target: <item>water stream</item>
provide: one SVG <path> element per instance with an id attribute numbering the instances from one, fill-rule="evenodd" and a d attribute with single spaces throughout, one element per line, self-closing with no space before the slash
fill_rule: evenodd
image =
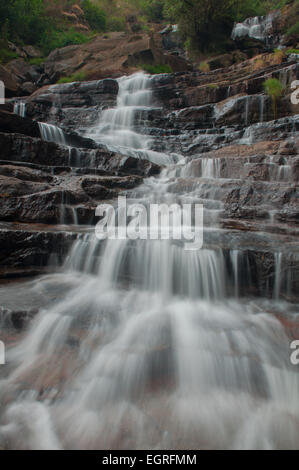
<path id="1" fill-rule="evenodd" d="M 228 259 L 223 249 L 206 244 L 200 251 L 187 251 L 182 244 L 169 240 L 112 240 L 101 243 L 91 232 L 79 235 L 67 258 L 63 271 L 31 282 L 28 288 L 37 295 L 52 294 L 55 300 L 45 305 L 20 343 L 7 352 L 9 371 L 0 384 L 1 413 L 0 428 L 0 447 L 27 449 L 267 449 L 298 447 L 299 419 L 299 377 L 295 368 L 290 363 L 290 341 L 282 324 L 272 312 L 279 302 L 281 255 L 277 254 L 277 276 L 274 282 L 274 300 L 241 298 L 240 282 L 250 283 L 250 266 L 247 256 L 236 249 L 231 250 Z M 190 181 L 195 175 L 190 166 L 174 156 L 151 151 L 150 139 L 136 131 L 138 112 L 151 107 L 151 77 L 139 74 L 119 80 L 120 89 L 117 108 L 104 111 L 90 136 L 99 142 L 126 154 L 130 154 L 168 165 L 159 177 L 146 179 L 142 186 L 128 194 L 130 201 L 146 204 L 152 202 L 183 203 L 193 198 L 205 202 L 206 232 L 205 241 L 209 242 L 209 233 L 217 229 L 217 215 L 221 209 L 216 186 L 213 193 L 203 195 L 205 182 L 220 178 L 220 160 L 205 159 L 202 163 L 193 194 L 187 193 L 182 185 L 176 192 L 170 188 L 182 176 Z M 53 138 L 53 128 L 42 126 L 44 137 Z"/>

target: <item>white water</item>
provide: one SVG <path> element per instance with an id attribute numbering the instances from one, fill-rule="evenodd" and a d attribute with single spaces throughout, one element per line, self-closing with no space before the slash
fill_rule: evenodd
<path id="1" fill-rule="evenodd" d="M 22 102 L 15 102 L 14 105 L 14 113 L 20 116 L 21 117 L 25 118 L 26 114 L 26 103 Z"/>
<path id="2" fill-rule="evenodd" d="M 67 145 L 64 133 L 60 128 L 54 125 L 46 123 L 40 122 L 39 123 L 39 127 L 42 139 L 46 141 L 53 142 L 63 145 Z"/>
<path id="3" fill-rule="evenodd" d="M 233 29 L 232 34 L 232 39 L 239 39 L 248 36 L 257 40 L 266 41 L 268 37 L 271 33 L 273 22 L 279 13 L 277 12 L 273 12 L 265 16 L 247 18 L 243 23 L 236 23 Z"/>
<path id="4" fill-rule="evenodd" d="M 1 381 L 0 398 L 3 405 L 0 421 L 0 447 L 24 449 L 158 449 L 298 448 L 299 427 L 299 376 L 289 360 L 289 340 L 281 323 L 271 312 L 272 303 L 258 305 L 257 300 L 240 299 L 239 282 L 248 270 L 248 259 L 242 268 L 242 253 L 235 249 L 231 253 L 232 276 L 228 271 L 224 253 L 220 248 L 208 248 L 191 252 L 184 250 L 182 245 L 168 241 L 132 241 L 123 240 L 101 243 L 92 235 L 86 234 L 79 237 L 67 259 L 64 273 L 42 278 L 29 286 L 33 293 L 50 292 L 57 300 L 42 309 L 22 342 L 7 352 L 10 373 Z M 164 169 L 160 178 L 147 180 L 134 194 L 140 202 L 185 200 L 184 185 L 177 193 L 169 192 L 174 172 L 177 177 L 184 175 L 187 183 L 192 177 L 191 167 L 185 168 L 182 164 Z M 101 129 L 101 139 L 118 142 L 123 149 L 129 138 L 134 142 L 142 137 L 127 133 L 134 126 L 131 110 L 105 112 L 111 119 L 106 133 Z M 128 104 L 149 100 L 150 93 L 140 75 L 122 80 L 121 98 Z M 219 163 L 206 158 L 200 169 L 215 184 L 214 199 L 217 192 L 216 181 L 220 173 Z M 281 282 L 280 273 L 281 257 L 277 257 L 275 297 L 279 296 Z M 199 178 L 195 184 L 204 187 Z M 124 89 L 129 91 L 126 99 Z"/>
<path id="5" fill-rule="evenodd" d="M 151 105 L 152 100 L 151 77 L 142 73 L 138 73 L 130 77 L 123 77 L 118 80 L 119 88 L 117 107 L 103 111 L 99 123 L 86 135 L 101 144 L 105 144 L 109 150 L 120 152 L 133 157 L 148 160 L 158 164 L 169 164 L 176 161 L 176 156 L 158 152 L 151 150 L 151 138 L 137 132 L 135 128 L 143 113 L 149 112 L 153 109 Z"/>

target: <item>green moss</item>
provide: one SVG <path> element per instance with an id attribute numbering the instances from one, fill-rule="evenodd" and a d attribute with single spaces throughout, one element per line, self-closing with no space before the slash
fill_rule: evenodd
<path id="1" fill-rule="evenodd" d="M 69 30 L 62 30 L 64 31 L 53 30 L 46 32 L 40 44 L 44 54 L 46 56 L 53 50 L 59 48 L 65 47 L 71 45 L 76 45 L 83 44 L 89 41 L 94 36 L 89 36 L 74 30 L 73 28 Z"/>
<path id="2" fill-rule="evenodd" d="M 208 73 L 210 71 L 210 67 L 209 63 L 204 61 L 205 62 L 201 62 L 199 66 L 199 70 L 204 73 Z"/>
<path id="3" fill-rule="evenodd" d="M 28 60 L 29 64 L 32 65 L 40 65 L 44 63 L 45 62 L 45 58 L 41 57 L 42 58 L 32 58 Z"/>
<path id="4" fill-rule="evenodd" d="M 299 36 L 299 24 L 298 20 L 295 24 L 290 27 L 289 28 L 286 33 L 286 36 L 289 37 L 295 36 Z"/>
<path id="5" fill-rule="evenodd" d="M 144 64 L 140 66 L 143 70 L 151 74 L 157 74 L 168 73 L 172 73 L 173 71 L 171 67 L 171 66 L 163 64 L 155 65 Z"/>
<path id="6" fill-rule="evenodd" d="M 299 54 L 299 49 L 288 49 L 286 52 L 287 55 L 294 54 Z"/>
<path id="7" fill-rule="evenodd" d="M 76 82 L 83 81 L 86 79 L 86 75 L 85 72 L 81 71 L 83 72 L 78 72 L 68 77 L 63 77 L 56 83 L 60 84 Z"/>
<path id="8" fill-rule="evenodd" d="M 1 64 L 5 64 L 12 60 L 16 59 L 19 57 L 18 54 L 8 49 L 2 48 L 4 49 L 0 49 L 0 62 Z"/>

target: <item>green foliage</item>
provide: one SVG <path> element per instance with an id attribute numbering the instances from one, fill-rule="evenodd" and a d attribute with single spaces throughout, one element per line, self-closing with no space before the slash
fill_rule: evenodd
<path id="1" fill-rule="evenodd" d="M 151 74 L 157 74 L 168 73 L 172 73 L 173 71 L 171 67 L 171 66 L 163 64 L 154 65 L 144 64 L 140 66 L 143 70 Z"/>
<path id="2" fill-rule="evenodd" d="M 208 73 L 210 71 L 210 67 L 209 63 L 204 61 L 205 62 L 201 62 L 199 66 L 199 70 L 204 73 Z"/>
<path id="3" fill-rule="evenodd" d="M 278 79 L 273 78 L 265 81 L 264 85 L 264 89 L 265 91 L 268 95 L 277 99 L 281 97 L 283 93 L 284 89 L 284 87 Z"/>
<path id="4" fill-rule="evenodd" d="M 72 44 L 81 44 L 88 41 L 90 37 L 72 29 L 62 20 L 57 20 L 47 14 L 46 3 L 44 0 L 11 0 L 6 2 L 0 1 L 0 17 L 3 24 L 1 31 L 1 37 L 6 40 L 10 40 L 20 45 L 29 44 L 36 45 L 42 49 L 45 56 L 54 49 Z M 102 11 L 96 8 L 96 15 L 93 15 L 93 24 L 96 28 L 103 24 L 103 17 L 105 21 L 105 16 L 99 14 Z"/>
<path id="5" fill-rule="evenodd" d="M 45 62 L 45 58 L 41 57 L 43 58 L 32 58 L 28 60 L 29 64 L 32 65 L 40 65 L 44 63 Z"/>
<path id="6" fill-rule="evenodd" d="M 164 11 L 168 18 L 178 23 L 182 34 L 185 39 L 189 39 L 189 43 L 192 50 L 197 49 L 203 51 L 210 50 L 212 45 L 221 43 L 230 36 L 236 13 L 238 10 L 240 0 L 222 0 L 220 3 L 219 0 L 165 0 L 165 6 Z"/>
<path id="7" fill-rule="evenodd" d="M 299 49 L 288 49 L 286 52 L 287 55 L 292 54 L 299 54 Z"/>
<path id="8" fill-rule="evenodd" d="M 184 39 L 188 41 L 188 50 L 194 53 L 195 51 L 210 52 L 225 50 L 235 21 L 242 21 L 246 18 L 252 16 L 264 15 L 271 10 L 283 6 L 289 0 L 190 0 L 164 0 L 164 12 L 167 18 L 172 22 L 177 22 Z"/>
<path id="9" fill-rule="evenodd" d="M 52 25 L 52 21 L 46 14 L 43 0 L 11 0 L 13 1 L 1 2 L 0 9 L 0 19 L 5 22 L 7 31 L 6 33 L 8 38 L 12 40 L 18 40 L 21 42 L 28 44 L 37 44 L 43 36 L 45 30 L 46 30 Z"/>
<path id="10" fill-rule="evenodd" d="M 278 99 L 282 96 L 284 91 L 284 87 L 278 79 L 272 78 L 273 79 L 269 79 L 264 82 L 264 89 L 266 94 L 272 98 L 273 110 L 274 117 L 276 120 L 277 114 L 277 103 Z"/>
<path id="11" fill-rule="evenodd" d="M 0 62 L 1 64 L 5 64 L 14 59 L 16 59 L 18 58 L 18 54 L 10 50 L 5 48 L 1 48 L 0 51 Z"/>
<path id="12" fill-rule="evenodd" d="M 163 18 L 164 0 L 141 0 L 140 2 L 140 6 L 144 14 L 148 20 L 153 21 L 161 21 Z"/>
<path id="13" fill-rule="evenodd" d="M 83 81 L 86 79 L 86 74 L 82 71 L 80 72 L 78 72 L 68 77 L 62 77 L 57 83 L 61 84 L 68 83 Z"/>
<path id="14" fill-rule="evenodd" d="M 57 48 L 60 48 L 71 45 L 76 45 L 85 43 L 89 41 L 90 37 L 84 34 L 74 30 L 70 28 L 70 30 L 61 31 L 55 30 L 51 30 L 45 33 L 40 43 L 42 49 L 44 54 L 47 55 L 53 50 Z"/>
<path id="15" fill-rule="evenodd" d="M 83 0 L 81 4 L 81 6 L 85 14 L 85 16 L 91 28 L 96 31 L 104 31 L 106 30 L 106 26 L 107 18 L 106 13 L 100 8 L 89 0 Z"/>
<path id="16" fill-rule="evenodd" d="M 286 33 L 286 36 L 289 37 L 296 36 L 298 40 L 299 32 L 299 24 L 298 20 L 295 24 L 289 27 Z"/>
<path id="17" fill-rule="evenodd" d="M 126 27 L 126 23 L 124 18 L 111 16 L 107 20 L 106 27 L 107 31 L 125 31 Z"/>

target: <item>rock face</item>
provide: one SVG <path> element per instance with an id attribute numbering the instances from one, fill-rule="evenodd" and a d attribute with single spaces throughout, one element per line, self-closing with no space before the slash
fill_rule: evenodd
<path id="1" fill-rule="evenodd" d="M 16 95 L 18 91 L 18 84 L 15 78 L 6 68 L 1 65 L 0 66 L 0 80 L 4 83 L 5 87 L 6 97 L 10 97 Z"/>
<path id="2" fill-rule="evenodd" d="M 164 52 L 156 46 L 154 41 L 148 34 L 140 33 L 134 33 L 130 34 L 119 32 L 121 33 L 109 33 L 101 37 L 98 37 L 86 44 L 75 46 L 68 46 L 64 48 L 55 50 L 50 54 L 45 63 L 45 72 L 50 78 L 55 77 L 57 79 L 62 76 L 69 76 L 77 72 L 83 72 L 90 79 L 100 79 L 108 76 L 113 77 L 118 77 L 122 75 L 131 73 L 143 64 L 160 63 L 164 62 L 168 64 L 171 58 L 167 56 L 163 56 Z M 186 61 L 182 59 L 178 62 L 177 69 L 174 59 L 172 64 L 175 70 L 188 70 L 188 65 Z"/>
<path id="3" fill-rule="evenodd" d="M 168 190 L 170 195 L 182 194 L 186 197 L 196 198 L 206 206 L 207 223 L 216 216 L 220 227 L 232 235 L 230 240 L 225 236 L 207 241 L 208 245 L 222 246 L 229 271 L 234 249 L 238 249 L 246 267 L 250 262 L 253 279 L 245 281 L 242 289 L 259 295 L 266 291 L 271 295 L 275 285 L 276 255 L 283 245 L 289 251 L 283 255 L 284 273 L 281 283 L 281 292 L 293 299 L 297 286 L 297 254 L 295 241 L 298 234 L 298 189 L 299 167 L 298 144 L 298 109 L 290 104 L 291 83 L 298 78 L 298 64 L 294 61 L 271 65 L 255 70 L 253 59 L 242 63 L 204 74 L 199 72 L 184 72 L 158 75 L 151 78 L 153 93 L 152 107 L 140 107 L 134 118 L 133 129 L 149 139 L 152 151 L 178 154 L 185 158 L 185 168 L 170 170 Z M 4 112 L 0 113 L 1 131 L 0 135 L 1 149 L 0 174 L 1 201 L 0 218 L 5 224 L 18 223 L 17 227 L 43 225 L 45 233 L 53 233 L 56 226 L 68 224 L 72 227 L 93 224 L 95 220 L 95 208 L 102 201 L 113 201 L 121 194 L 126 194 L 141 183 L 145 177 L 156 175 L 161 171 L 159 166 L 128 154 L 111 151 L 83 135 L 98 122 L 102 112 L 116 106 L 119 87 L 116 79 L 49 86 L 42 88 L 26 99 L 26 119 Z M 263 82 L 270 77 L 280 78 L 285 85 L 285 95 L 278 104 L 278 119 L 274 119 L 271 99 L 263 94 Z M 37 120 L 59 126 L 64 131 L 64 144 L 41 140 Z M 288 290 L 287 278 L 293 278 L 292 288 Z"/>

